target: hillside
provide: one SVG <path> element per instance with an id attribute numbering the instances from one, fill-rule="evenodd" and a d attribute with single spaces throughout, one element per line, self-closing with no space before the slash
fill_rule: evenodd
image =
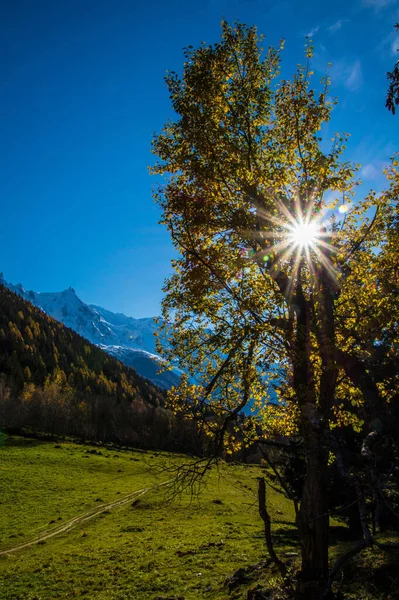
<path id="1" fill-rule="evenodd" d="M 162 471 L 162 465 L 178 465 L 188 457 L 163 453 L 129 451 L 107 446 L 91 447 L 64 442 L 59 444 L 9 437 L 0 447 L 2 482 L 0 489 L 0 597 L 5 600 L 52 600 L 56 598 L 85 598 L 93 600 L 170 600 L 180 598 L 195 600 L 199 598 L 240 600 L 268 598 L 288 598 L 284 593 L 255 593 L 258 588 L 269 589 L 276 585 L 276 571 L 270 564 L 265 546 L 263 525 L 258 513 L 256 497 L 257 478 L 265 473 L 260 466 L 221 463 L 212 470 L 200 495 L 194 499 L 189 492 L 173 502 L 165 502 L 164 487 L 156 487 L 173 476 Z M 388 553 L 374 546 L 344 567 L 339 583 L 341 596 L 353 600 L 384 600 L 397 598 L 397 569 L 398 551 Z M 295 570 L 299 567 L 300 548 L 292 503 L 274 487 L 269 487 L 267 500 L 276 552 Z M 331 541 L 332 561 L 352 545 L 342 524 L 332 519 Z M 387 533 L 382 539 L 388 542 L 396 539 Z"/>
<path id="2" fill-rule="evenodd" d="M 176 418 L 163 408 L 164 392 L 113 357 L 0 284 L 0 427 L 16 429 L 26 428 L 35 431 L 59 435 L 70 435 L 93 441 L 113 441 L 127 445 L 147 448 L 200 450 L 200 442 L 193 432 L 192 425 Z"/>
<path id="3" fill-rule="evenodd" d="M 123 451 L 104 447 L 91 448 L 70 443 L 52 444 L 10 437 L 0 451 L 3 482 L 0 491 L 1 513 L 0 517 L 0 597 L 5 600 L 71 598 L 153 600 L 157 598 L 182 598 L 192 600 L 202 597 L 224 599 L 230 597 L 229 588 L 223 582 L 240 567 L 246 567 L 266 557 L 261 523 L 254 500 L 259 467 L 222 464 L 212 471 L 202 494 L 194 502 L 189 493 L 172 503 L 166 502 L 162 488 L 154 487 L 172 477 L 165 472 L 154 479 L 155 470 L 161 468 L 163 463 L 177 465 L 189 458 L 179 455 L 169 456 L 163 453 Z M 279 521 L 275 531 L 280 537 L 279 549 L 283 551 L 297 551 L 295 538 L 287 539 L 294 530 L 294 515 L 291 503 L 271 490 L 269 500 L 270 511 Z M 37 543 L 6 555 L 1 552 L 32 541 Z M 232 590 L 244 598 L 244 591 L 252 584 L 249 580 L 243 587 Z M 44 537 L 63 526 L 64 530 L 49 539 Z M 83 522 L 79 516 L 92 515 L 94 510 L 98 515 Z M 72 527 L 67 527 L 75 517 L 79 517 Z"/>
<path id="4" fill-rule="evenodd" d="M 178 373 L 169 371 L 159 373 L 159 364 L 162 360 L 155 350 L 155 333 L 158 328 L 154 318 L 148 318 L 136 319 L 120 313 L 115 313 L 98 306 L 84 303 L 71 287 L 61 292 L 48 292 L 42 293 L 25 290 L 21 284 L 15 285 L 5 281 L 0 272 L 0 283 L 30 302 L 83 337 L 118 359 L 126 365 L 133 368 L 143 377 L 150 380 L 158 386 L 164 388 L 168 388 L 178 383 L 179 379 Z"/>
<path id="5" fill-rule="evenodd" d="M 67 383 L 76 392 L 84 394 L 94 394 L 121 399 L 131 400 L 139 398 L 154 405 L 159 405 L 163 397 L 162 392 L 149 382 L 140 377 L 137 373 L 83 338 L 0 284 L 0 372 L 6 376 L 6 385 L 15 393 L 19 393 L 27 382 L 41 387 L 56 375 L 59 381 Z"/>

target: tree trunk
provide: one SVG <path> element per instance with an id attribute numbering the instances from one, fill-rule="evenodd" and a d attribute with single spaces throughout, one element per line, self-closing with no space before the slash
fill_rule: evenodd
<path id="1" fill-rule="evenodd" d="M 326 276 L 322 271 L 320 284 L 318 341 L 322 360 L 322 371 L 319 384 L 319 396 L 317 402 L 314 379 L 313 368 L 310 356 L 311 344 L 310 340 L 311 326 L 310 306 L 304 295 L 299 278 L 296 291 L 297 319 L 294 349 L 294 385 L 301 414 L 301 432 L 304 442 L 306 465 L 306 473 L 298 518 L 298 522 L 302 551 L 302 568 L 298 575 L 296 600 L 320 600 L 327 589 L 328 577 L 328 543 L 329 525 L 328 502 L 328 453 L 327 440 L 329 413 L 335 390 L 336 374 L 334 351 L 333 301 L 327 285 Z"/>
<path id="2" fill-rule="evenodd" d="M 306 450 L 306 477 L 303 490 L 298 520 L 302 549 L 302 568 L 298 576 L 296 600 L 320 600 L 327 587 L 328 575 L 328 541 L 329 525 L 327 479 L 327 464 L 328 454 L 324 448 L 320 432 L 310 430 L 308 440 L 305 441 Z"/>
<path id="3" fill-rule="evenodd" d="M 357 504 L 352 504 L 347 510 L 343 512 L 343 515 L 347 516 L 348 520 L 348 525 L 351 537 L 351 538 L 355 539 L 359 539 L 362 535 L 362 528 Z"/>

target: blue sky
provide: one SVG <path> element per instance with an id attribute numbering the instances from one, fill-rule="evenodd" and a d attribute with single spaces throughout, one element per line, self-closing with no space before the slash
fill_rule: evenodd
<path id="1" fill-rule="evenodd" d="M 152 136 L 172 114 L 163 78 L 166 70 L 181 70 L 184 46 L 218 41 L 221 19 L 256 24 L 268 43 L 277 45 L 280 38 L 287 40 L 283 58 L 283 75 L 289 76 L 302 59 L 305 35 L 311 34 L 316 48 L 313 64 L 317 77 L 325 72 L 328 62 L 332 62 L 333 94 L 340 99 L 326 135 L 342 130 L 352 133 L 346 157 L 362 164 L 363 189 L 384 187 L 381 170 L 398 147 L 399 114 L 394 117 L 385 109 L 386 73 L 394 65 L 399 39 L 392 26 L 399 18 L 399 3 L 395 0 L 306 1 L 226 0 L 181 1 L 89 0 L 11 0 L 0 4 L 0 198 L 1 206 L 0 245 L 0 268 L 7 280 L 37 291 L 56 291 L 72 286 L 83 300 L 137 317 L 158 314 L 164 278 L 169 274 L 172 249 L 167 232 L 157 222 L 160 216 L 150 193 L 156 182 L 147 172 L 147 165 L 153 163 L 150 146 Z"/>

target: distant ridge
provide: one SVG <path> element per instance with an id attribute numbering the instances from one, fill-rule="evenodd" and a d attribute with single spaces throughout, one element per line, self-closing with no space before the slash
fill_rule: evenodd
<path id="1" fill-rule="evenodd" d="M 30 302 L 92 343 L 98 345 L 101 349 L 115 357 L 128 366 L 132 367 L 142 376 L 150 380 L 161 388 L 166 389 L 179 383 L 179 376 L 177 372 L 173 371 L 158 372 L 162 359 L 155 351 L 155 334 L 157 327 L 154 318 L 148 318 L 136 319 L 120 313 L 116 313 L 95 305 L 88 305 L 82 301 L 72 287 L 60 292 L 46 292 L 42 293 L 25 290 L 21 284 L 13 285 L 5 280 L 0 272 L 0 283 L 26 300 Z"/>
<path id="2" fill-rule="evenodd" d="M 136 372 L 96 346 L 91 344 L 80 335 L 40 310 L 34 305 L 0 283 L 0 370 L 2 382 L 17 397 L 28 382 L 40 388 L 56 380 L 61 387 L 68 386 L 73 392 L 82 397 L 89 395 L 108 397 L 118 400 L 141 401 L 157 406 L 163 403 L 164 393 L 150 382 L 140 376 Z"/>

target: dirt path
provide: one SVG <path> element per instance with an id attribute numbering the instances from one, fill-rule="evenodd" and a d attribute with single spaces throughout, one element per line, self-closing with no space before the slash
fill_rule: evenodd
<path id="1" fill-rule="evenodd" d="M 27 548 L 61 534 L 70 530 L 74 527 L 98 516 L 104 512 L 124 505 L 144 495 L 149 491 L 168 484 L 173 480 L 169 480 L 156 486 L 140 489 L 133 492 L 116 501 L 106 504 L 102 504 L 101 507 L 96 507 L 82 514 L 75 517 L 53 529 L 42 532 L 39 537 L 26 543 L 20 544 L 6 550 L 0 551 L 0 556 L 12 553 Z"/>

